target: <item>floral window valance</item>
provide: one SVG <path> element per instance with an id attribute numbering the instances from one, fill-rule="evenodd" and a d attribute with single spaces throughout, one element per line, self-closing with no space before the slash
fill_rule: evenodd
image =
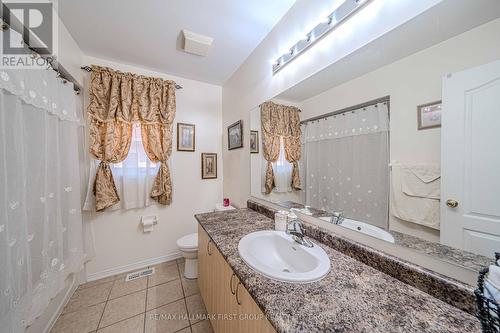
<path id="1" fill-rule="evenodd" d="M 96 210 L 100 211 L 115 204 L 120 200 L 114 182 L 109 163 L 118 163 L 124 160 L 128 154 L 131 142 L 133 123 L 140 123 L 144 148 L 149 159 L 155 163 L 160 163 L 160 167 L 152 188 L 151 197 L 162 204 L 167 205 L 171 203 L 172 189 L 169 169 L 167 163 L 171 154 L 172 138 L 172 131 L 176 108 L 175 95 L 175 82 L 173 81 L 121 72 L 108 68 L 93 65 L 90 89 L 90 103 L 87 109 L 90 125 L 90 153 L 97 159 L 101 161 L 98 167 L 94 184 L 94 193 L 96 197 Z"/>

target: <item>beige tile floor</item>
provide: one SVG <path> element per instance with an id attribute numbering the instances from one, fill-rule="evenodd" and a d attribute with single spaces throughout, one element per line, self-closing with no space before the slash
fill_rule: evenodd
<path id="1" fill-rule="evenodd" d="M 204 333 L 213 332 L 210 322 L 206 319 L 206 310 L 197 285 L 197 279 L 189 280 L 183 277 L 184 264 L 183 258 L 155 266 L 155 274 L 147 277 L 125 282 L 126 273 L 83 284 L 79 286 L 71 298 L 50 333 L 87 333 L 91 332 L 102 333 L 166 333 L 172 332 L 190 333 Z"/>

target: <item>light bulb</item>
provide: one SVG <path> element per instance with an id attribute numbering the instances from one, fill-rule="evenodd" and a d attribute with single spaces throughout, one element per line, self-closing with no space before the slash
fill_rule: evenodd
<path id="1" fill-rule="evenodd" d="M 321 22 L 321 23 L 326 24 L 330 24 L 332 20 L 331 14 L 330 16 L 328 16 L 322 19 Z"/>

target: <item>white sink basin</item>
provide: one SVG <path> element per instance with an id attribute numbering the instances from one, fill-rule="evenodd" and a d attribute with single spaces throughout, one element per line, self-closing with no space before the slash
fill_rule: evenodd
<path id="1" fill-rule="evenodd" d="M 303 283 L 315 281 L 322 279 L 330 270 L 330 261 L 324 250 L 315 244 L 312 248 L 305 247 L 295 242 L 292 237 L 284 232 L 268 230 L 270 231 L 260 231 L 248 234 L 241 239 L 238 246 L 238 250 L 241 257 L 250 267 L 267 277 L 273 279 L 286 282 Z"/>

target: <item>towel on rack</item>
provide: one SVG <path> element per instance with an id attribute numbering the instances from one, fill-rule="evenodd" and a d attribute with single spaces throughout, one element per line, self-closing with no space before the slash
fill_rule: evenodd
<path id="1" fill-rule="evenodd" d="M 439 230 L 440 218 L 440 211 L 439 190 L 436 190 L 434 182 L 439 182 L 439 177 L 436 177 L 436 169 L 432 166 L 426 170 L 420 166 L 412 166 L 400 164 L 392 164 L 392 189 L 391 214 L 398 218 L 410 222 L 422 225 Z M 426 185 L 432 184 L 428 189 Z"/>
<path id="2" fill-rule="evenodd" d="M 440 166 L 437 164 L 415 164 L 413 165 L 402 165 L 402 191 L 406 194 L 410 196 L 434 199 L 440 200 Z"/>

